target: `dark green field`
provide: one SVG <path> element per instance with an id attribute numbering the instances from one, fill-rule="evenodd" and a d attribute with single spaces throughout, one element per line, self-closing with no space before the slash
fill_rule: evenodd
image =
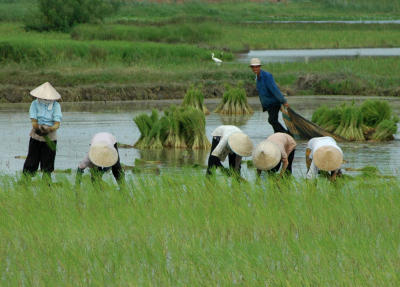
<path id="1" fill-rule="evenodd" d="M 400 25 L 390 24 L 291 24 L 261 23 L 256 21 L 277 20 L 358 20 L 395 19 L 398 14 L 400 1 L 335 1 L 286 1 L 281 3 L 232 1 L 214 3 L 198 1 L 188 1 L 182 4 L 127 1 L 101 23 L 76 25 L 64 32 L 38 32 L 24 30 L 25 24 L 36 9 L 35 1 L 0 0 L 0 101 L 15 102 L 30 100 L 24 96 L 28 90 L 44 81 L 49 81 L 61 89 L 65 96 L 63 100 L 98 100 L 98 97 L 81 95 L 106 94 L 109 99 L 153 98 L 157 90 L 165 91 L 158 97 L 182 97 L 187 87 L 194 83 L 203 83 L 208 97 L 219 95 L 225 82 L 234 83 L 241 79 L 245 82 L 249 95 L 255 95 L 252 75 L 246 64 L 236 62 L 237 53 L 257 49 L 351 48 L 358 47 L 400 47 Z M 280 63 L 268 64 L 265 68 L 273 73 L 280 87 L 288 94 L 348 94 L 398 96 L 399 69 L 400 65 L 398 57 L 386 58 L 364 58 L 317 60 L 307 63 Z M 223 66 L 216 66 L 211 59 L 211 52 L 224 61 Z"/>

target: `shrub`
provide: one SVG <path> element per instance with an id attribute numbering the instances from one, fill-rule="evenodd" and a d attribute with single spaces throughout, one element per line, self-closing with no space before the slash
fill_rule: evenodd
<path id="1" fill-rule="evenodd" d="M 38 11 L 28 17 L 25 24 L 26 29 L 30 30 L 49 31 L 49 30 L 68 31 L 73 26 L 80 23 L 87 23 L 101 21 L 106 16 L 110 14 L 116 10 L 119 4 L 118 0 L 38 0 Z"/>

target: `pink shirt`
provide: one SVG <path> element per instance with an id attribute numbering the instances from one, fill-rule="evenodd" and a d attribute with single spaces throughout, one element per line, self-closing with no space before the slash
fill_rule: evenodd
<path id="1" fill-rule="evenodd" d="M 280 150 L 282 159 L 287 159 L 289 154 L 296 148 L 297 144 L 293 138 L 289 135 L 285 133 L 275 133 L 273 134 L 267 138 L 267 140 L 276 144 Z"/>

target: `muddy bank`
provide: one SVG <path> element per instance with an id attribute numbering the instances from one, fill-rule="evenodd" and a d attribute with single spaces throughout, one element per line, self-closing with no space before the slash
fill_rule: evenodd
<path id="1" fill-rule="evenodd" d="M 102 84 L 76 86 L 70 87 L 56 86 L 57 90 L 61 93 L 63 101 L 69 102 L 92 101 L 119 101 L 142 100 L 156 100 L 179 99 L 183 98 L 191 83 L 181 84 L 172 83 L 170 84 L 154 84 L 110 85 L 100 85 Z M 325 95 L 362 95 L 369 96 L 374 95 L 379 96 L 400 97 L 400 87 L 386 88 L 375 87 L 366 80 L 344 75 L 333 75 L 324 76 L 313 74 L 305 75 L 299 76 L 295 84 L 289 87 L 281 87 L 282 92 L 286 95 L 290 96 L 297 95 L 310 95 L 314 94 Z M 7 103 L 20 103 L 33 101 L 28 92 L 36 87 L 23 87 L 12 85 L 0 85 L 0 102 Z M 225 82 L 209 82 L 203 84 L 203 92 L 206 98 L 218 98 L 222 97 L 225 87 Z M 248 97 L 258 96 L 254 82 L 249 82 L 244 84 Z"/>
<path id="2" fill-rule="evenodd" d="M 190 85 L 182 85 L 177 84 L 165 85 L 121 85 L 117 86 L 107 85 L 98 85 L 71 87 L 63 87 L 55 86 L 62 96 L 62 100 L 68 102 L 91 101 L 117 101 L 140 100 L 154 100 L 177 99 L 183 98 Z M 35 87 L 32 87 L 0 86 L 0 101 L 6 103 L 15 103 L 28 102 L 32 101 L 32 96 L 29 95 L 29 91 Z M 207 85 L 203 85 L 203 92 L 206 98 L 215 98 L 222 97 L 225 88 L 223 84 L 211 84 Z M 254 85 L 249 84 L 245 86 L 248 96 L 258 96 Z"/>

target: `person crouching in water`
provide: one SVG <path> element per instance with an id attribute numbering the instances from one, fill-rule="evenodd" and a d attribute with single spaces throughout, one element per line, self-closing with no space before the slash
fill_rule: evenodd
<path id="1" fill-rule="evenodd" d="M 328 176 L 331 181 L 335 181 L 336 177 L 341 175 L 341 171 L 340 168 L 343 161 L 343 153 L 341 149 L 336 142 L 332 137 L 327 136 L 325 137 L 319 137 L 313 138 L 308 142 L 306 150 L 306 157 L 307 173 L 306 178 L 309 179 L 315 178 L 321 171 L 330 172 Z"/>
<path id="2" fill-rule="evenodd" d="M 101 179 L 104 173 L 111 169 L 114 177 L 119 185 L 125 184 L 125 175 L 120 163 L 120 159 L 115 136 L 110 133 L 106 132 L 102 132 L 94 135 L 91 141 L 89 151 L 85 158 L 80 162 L 77 169 L 76 180 L 75 184 L 80 185 L 82 175 L 87 167 L 90 169 L 92 182 L 94 182 Z"/>
<path id="3" fill-rule="evenodd" d="M 285 133 L 275 133 L 270 136 L 259 144 L 256 147 L 253 152 L 253 162 L 257 170 L 257 174 L 260 175 L 262 171 L 266 171 L 269 173 L 277 173 L 281 167 L 280 175 L 282 176 L 286 174 L 291 176 L 292 172 L 292 163 L 294 158 L 295 150 L 297 144 L 293 137 Z"/>
<path id="4" fill-rule="evenodd" d="M 225 160 L 228 155 L 229 161 L 229 170 L 228 174 L 234 173 L 234 175 L 240 177 L 241 161 L 243 157 L 250 156 L 252 152 L 253 145 L 249 137 L 241 131 L 238 127 L 231 125 L 223 125 L 218 127 L 213 131 L 212 135 L 213 137 L 211 150 L 208 162 L 207 175 L 212 175 L 212 169 L 221 168 L 225 171 L 227 171 L 223 166 L 221 162 Z"/>
<path id="5" fill-rule="evenodd" d="M 31 104 L 29 112 L 32 126 L 29 143 L 28 154 L 23 167 L 23 174 L 29 178 L 36 173 L 40 163 L 40 167 L 43 172 L 43 176 L 47 176 L 47 180 L 51 178 L 51 174 L 54 170 L 54 165 L 56 154 L 57 136 L 56 132 L 60 125 L 62 118 L 61 107 L 57 100 L 61 99 L 60 95 L 50 83 L 46 82 L 30 92 L 31 95 L 36 98 Z"/>

